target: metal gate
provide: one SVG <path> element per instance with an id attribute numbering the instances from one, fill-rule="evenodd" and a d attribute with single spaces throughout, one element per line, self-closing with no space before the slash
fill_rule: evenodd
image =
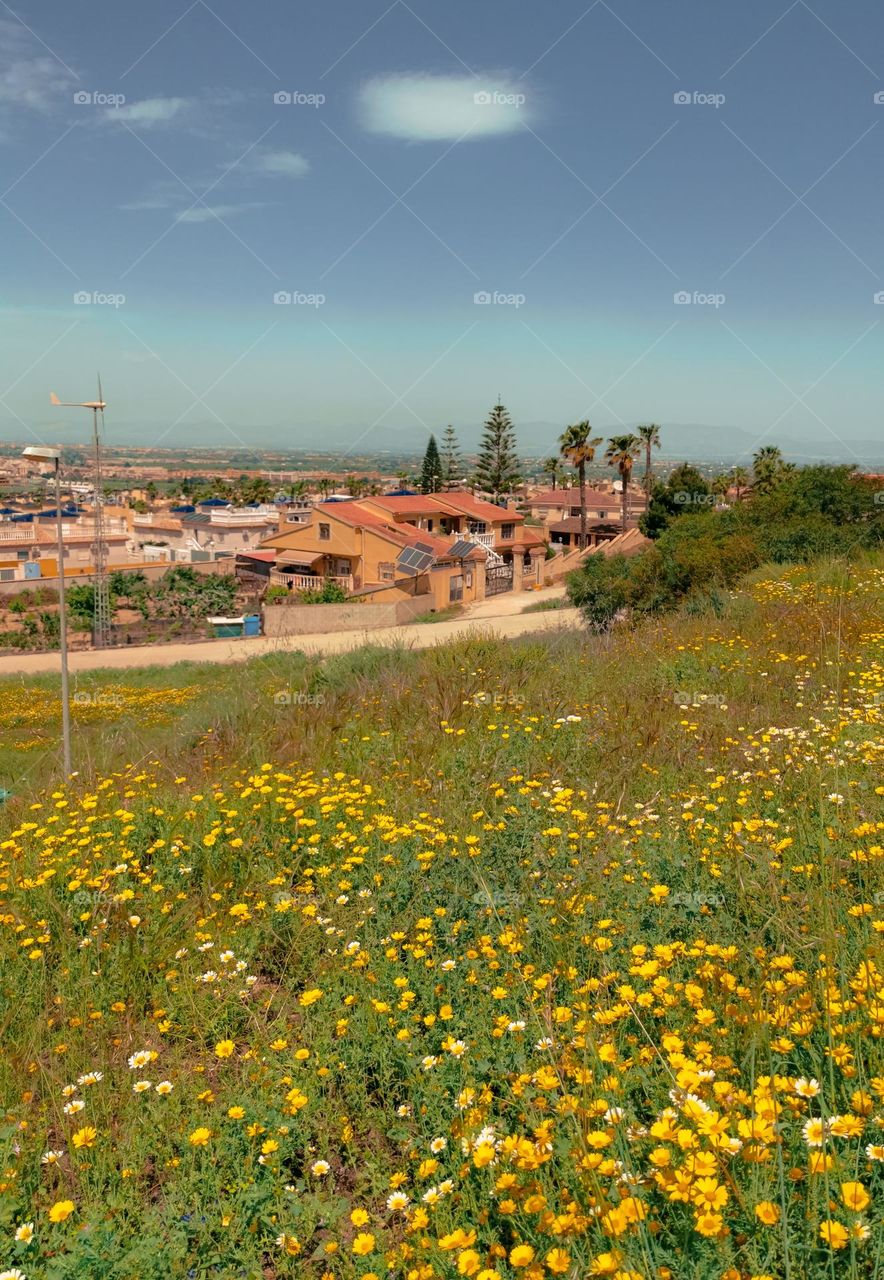
<path id="1" fill-rule="evenodd" d="M 485 592 L 487 597 L 511 590 L 513 585 L 513 568 L 512 563 L 502 563 L 497 565 L 486 565 L 486 581 Z"/>

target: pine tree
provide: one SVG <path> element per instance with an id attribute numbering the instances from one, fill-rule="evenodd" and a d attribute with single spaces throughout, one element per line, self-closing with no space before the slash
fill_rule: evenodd
<path id="1" fill-rule="evenodd" d="M 441 453 L 443 486 L 444 491 L 449 491 L 458 489 L 462 483 L 464 467 L 457 436 L 453 426 L 449 423 L 443 434 Z"/>
<path id="2" fill-rule="evenodd" d="M 439 492 L 443 486 L 443 474 L 442 465 L 435 437 L 431 433 L 424 457 L 421 471 L 420 484 L 421 493 L 430 494 Z"/>
<path id="3" fill-rule="evenodd" d="M 521 482 L 520 463 L 517 455 L 515 431 L 508 410 L 500 402 L 494 407 L 485 423 L 480 445 L 475 477 L 476 487 L 489 494 L 496 503 L 511 496 L 514 490 Z"/>

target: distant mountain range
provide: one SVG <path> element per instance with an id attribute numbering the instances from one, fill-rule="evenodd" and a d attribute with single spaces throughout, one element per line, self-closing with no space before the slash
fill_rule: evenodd
<path id="1" fill-rule="evenodd" d="M 737 427 L 688 423 L 665 423 L 661 429 L 661 450 L 654 455 L 663 460 L 747 465 L 760 445 L 777 445 L 788 460 L 803 463 L 818 461 L 852 463 L 884 470 L 884 431 L 878 438 L 830 437 L 807 440 L 778 430 L 763 435 Z M 251 450 L 316 450 L 361 456 L 388 453 L 399 456 L 423 454 L 428 435 L 415 422 L 399 427 L 383 423 L 369 429 L 360 425 L 332 427 L 314 422 L 292 426 L 263 424 L 248 426 L 234 423 L 230 434 L 215 421 L 191 422 L 176 430 L 177 447 L 209 448 L 235 445 L 237 435 Z M 519 450 L 525 457 L 540 458 L 555 452 L 563 426 L 559 421 L 516 422 Z M 156 421 L 121 426 L 108 417 L 106 442 L 117 447 L 149 445 L 154 439 L 169 447 L 173 442 Z M 467 454 L 476 450 L 482 430 L 480 423 L 455 424 L 461 447 Z M 58 443 L 84 442 L 84 437 L 73 424 L 62 435 L 57 421 L 37 429 Z M 446 423 L 442 421 L 433 428 L 438 441 Z M 600 426 L 597 434 L 605 436 L 615 428 Z"/>

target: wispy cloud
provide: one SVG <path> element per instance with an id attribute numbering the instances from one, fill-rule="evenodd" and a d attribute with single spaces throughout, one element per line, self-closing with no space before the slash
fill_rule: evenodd
<path id="1" fill-rule="evenodd" d="M 189 99 L 178 97 L 158 97 L 138 101 L 109 109 L 103 113 L 102 120 L 111 123 L 124 123 L 130 126 L 149 128 L 164 125 L 176 120 L 189 104 Z"/>
<path id="2" fill-rule="evenodd" d="M 250 210 L 264 207 L 261 202 L 245 202 L 236 204 L 225 204 L 210 206 L 199 205 L 185 210 L 176 217 L 175 221 L 183 223 L 200 223 L 229 218 Z"/>
<path id="3" fill-rule="evenodd" d="M 20 23 L 0 17 L 0 105 L 9 109 L 20 108 L 47 113 L 66 97 L 69 102 L 72 88 L 76 83 L 76 75 L 42 48 L 38 42 Z"/>
<path id="4" fill-rule="evenodd" d="M 526 85 L 507 73 L 491 72 L 459 76 L 419 73 L 392 74 L 376 77 L 366 82 L 359 91 L 358 106 L 362 125 L 368 132 L 414 141 L 443 141 L 486 138 L 515 132 L 530 119 Z"/>
<path id="5" fill-rule="evenodd" d="M 285 150 L 255 152 L 249 159 L 247 165 L 250 171 L 268 176 L 297 178 L 306 175 L 310 168 L 309 162 L 300 154 Z"/>

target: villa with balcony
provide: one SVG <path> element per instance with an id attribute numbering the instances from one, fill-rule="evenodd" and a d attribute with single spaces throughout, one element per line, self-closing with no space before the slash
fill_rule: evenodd
<path id="1" fill-rule="evenodd" d="M 35 516 L 29 519 L 3 520 L 0 524 L 0 582 L 26 581 L 55 576 L 58 572 L 58 538 L 56 517 Z M 75 518 L 62 521 L 62 539 L 65 572 L 73 575 L 91 572 L 94 561 L 96 532 L 93 518 Z M 127 566 L 130 561 L 130 533 L 125 521 L 107 517 L 103 520 L 103 540 L 106 563 L 113 568 Z"/>

